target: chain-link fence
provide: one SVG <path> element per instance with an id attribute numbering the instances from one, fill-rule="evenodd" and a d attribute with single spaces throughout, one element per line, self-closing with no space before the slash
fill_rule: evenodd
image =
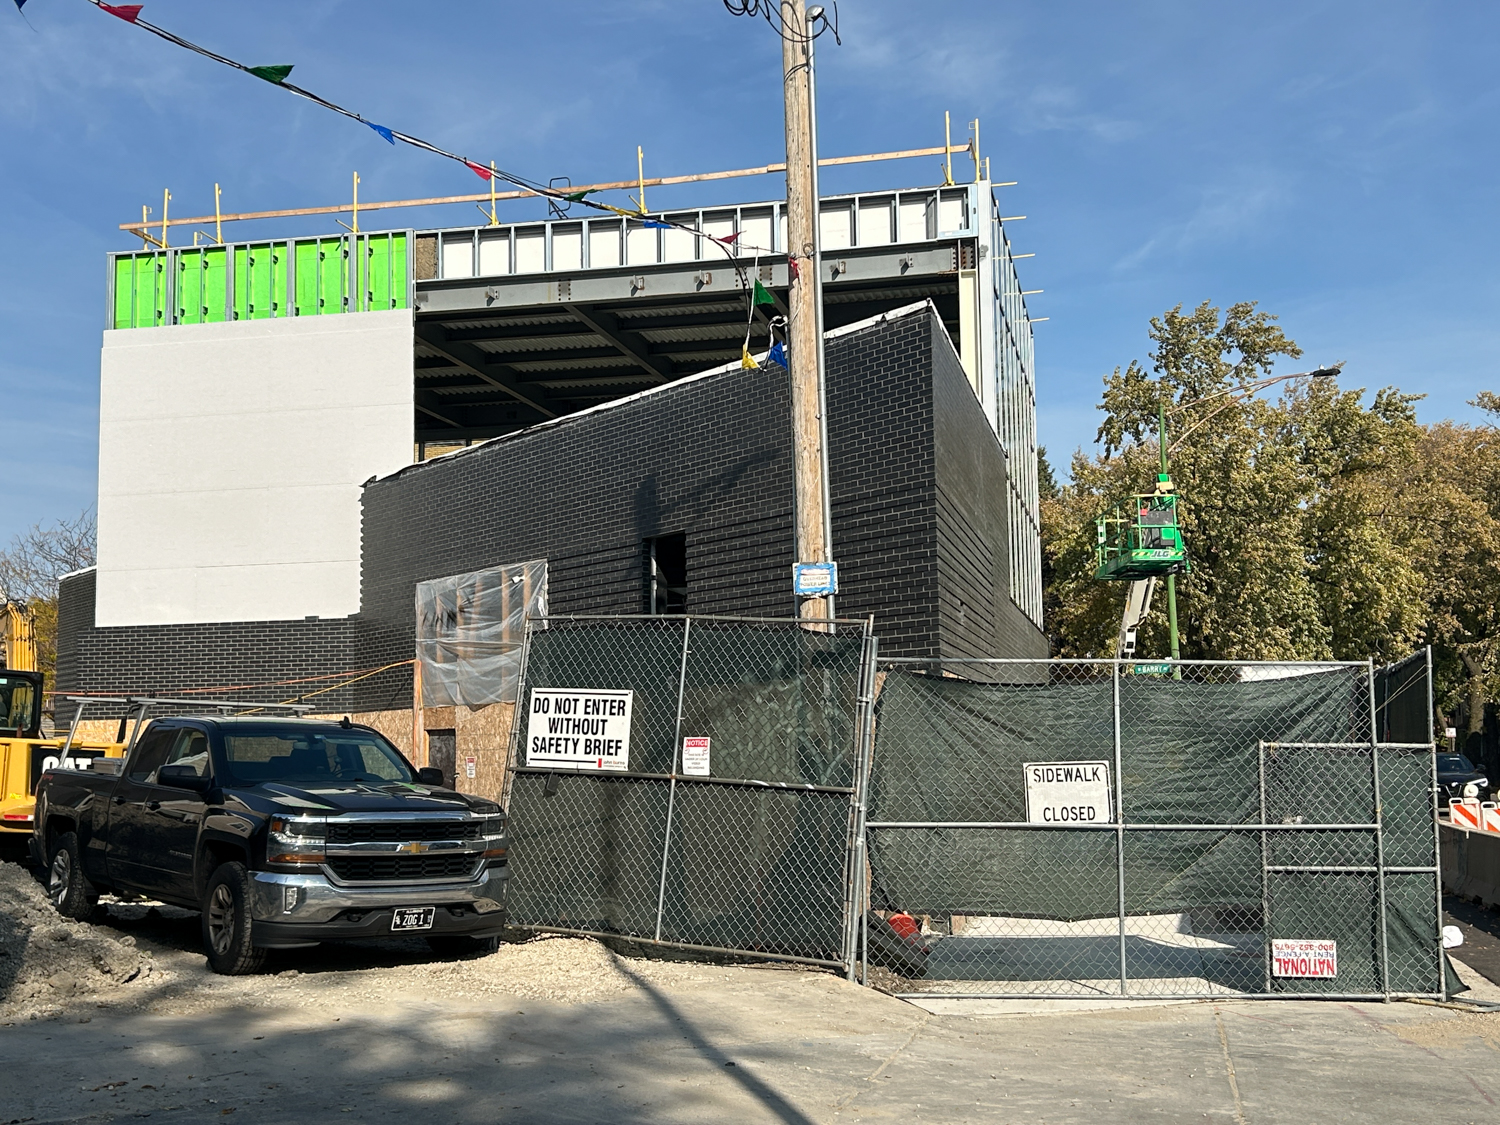
<path id="1" fill-rule="evenodd" d="M 851 896 L 857 843 L 853 796 L 865 754 L 875 646 L 867 622 L 837 622 L 832 632 L 794 621 L 695 617 L 553 618 L 533 622 L 528 634 L 510 760 L 511 872 L 507 910 L 513 925 L 540 930 L 626 936 L 651 942 L 850 966 L 857 927 Z M 614 761 L 563 763 L 532 725 L 549 700 L 569 691 L 584 699 L 629 693 L 628 748 Z M 614 735 L 624 728 L 580 727 Z"/>
<path id="2" fill-rule="evenodd" d="M 861 958 L 894 971 L 905 995 L 960 997 L 1446 995 L 1432 798 L 1435 760 L 1430 740 L 1398 745 L 1377 739 L 1374 670 L 1366 663 L 1278 664 L 963 660 L 882 662 L 868 791 L 859 808 L 869 859 L 856 894 L 873 909 L 863 916 Z"/>

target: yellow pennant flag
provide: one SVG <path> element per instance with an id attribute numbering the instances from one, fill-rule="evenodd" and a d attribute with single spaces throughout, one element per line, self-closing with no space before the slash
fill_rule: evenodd
<path id="1" fill-rule="evenodd" d="M 759 366 L 751 356 L 747 347 L 742 347 L 742 369 L 751 370 L 760 370 Z"/>

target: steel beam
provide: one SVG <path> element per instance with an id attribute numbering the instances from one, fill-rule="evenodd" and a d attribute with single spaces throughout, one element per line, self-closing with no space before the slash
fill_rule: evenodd
<path id="1" fill-rule="evenodd" d="M 650 356 L 647 342 L 636 333 L 621 328 L 616 317 L 605 311 L 574 304 L 564 306 L 577 320 L 638 365 L 658 382 L 667 382 L 674 378 L 669 361 L 665 368 Z"/>
<path id="2" fill-rule="evenodd" d="M 556 418 L 560 413 L 539 401 L 547 397 L 534 389 L 524 387 L 514 373 L 502 365 L 491 363 L 485 353 L 468 343 L 447 341 L 441 326 L 419 324 L 415 330 L 418 341 L 462 370 L 466 371 L 540 413 L 547 418 Z"/>
<path id="3" fill-rule="evenodd" d="M 732 262 L 708 260 L 584 270 L 564 273 L 541 273 L 451 280 L 421 280 L 416 283 L 418 315 L 425 319 L 445 315 L 481 313 L 500 314 L 510 308 L 557 306 L 587 306 L 664 298 L 744 299 L 746 285 L 760 276 L 752 259 L 738 258 Z M 899 283 L 944 276 L 956 278 L 958 247 L 963 238 L 942 241 L 829 250 L 824 256 L 824 290 L 830 297 L 846 284 Z M 761 282 L 778 297 L 789 285 L 788 268 L 784 259 L 762 261 L 760 270 L 770 270 L 771 280 Z"/>

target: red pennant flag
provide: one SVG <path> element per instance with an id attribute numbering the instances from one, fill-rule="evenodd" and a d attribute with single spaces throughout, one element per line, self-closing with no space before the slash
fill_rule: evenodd
<path id="1" fill-rule="evenodd" d="M 144 5 L 135 4 L 123 5 L 114 5 L 100 2 L 99 6 L 102 10 L 127 22 L 135 23 Z"/>
<path id="2" fill-rule="evenodd" d="M 471 161 L 465 160 L 464 163 L 481 178 L 487 181 L 492 178 L 492 173 L 489 169 Z"/>
<path id="3" fill-rule="evenodd" d="M 789 257 L 788 261 L 791 279 L 796 282 L 800 277 L 800 271 L 798 263 L 795 257 Z"/>
<path id="4" fill-rule="evenodd" d="M 730 235 L 717 238 L 716 241 L 725 244 L 732 244 L 738 241 L 744 231 L 737 231 Z"/>

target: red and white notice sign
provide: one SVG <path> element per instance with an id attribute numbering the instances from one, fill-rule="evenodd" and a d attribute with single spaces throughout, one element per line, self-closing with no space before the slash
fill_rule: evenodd
<path id="1" fill-rule="evenodd" d="M 682 754 L 682 770 L 685 775 L 709 776 L 711 772 L 710 767 L 710 737 L 685 737 L 683 741 Z"/>
<path id="2" fill-rule="evenodd" d="M 1333 940 L 1309 939 L 1272 939 L 1272 972 L 1274 977 L 1293 978 L 1316 978 L 1331 979 L 1337 977 L 1337 943 Z"/>

